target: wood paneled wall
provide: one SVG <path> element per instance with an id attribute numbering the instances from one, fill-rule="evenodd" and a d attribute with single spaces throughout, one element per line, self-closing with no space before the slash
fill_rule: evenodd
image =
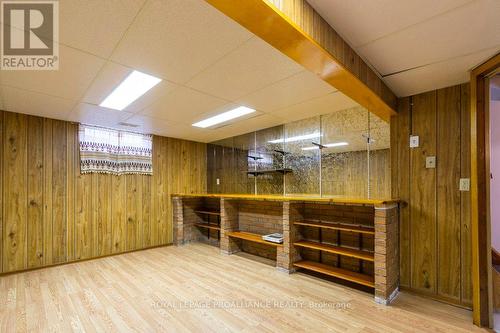
<path id="1" fill-rule="evenodd" d="M 79 174 L 78 125 L 62 121 L 0 111 L 0 200 L 3 212 L 0 216 L 0 271 L 4 273 L 102 256 L 172 243 L 172 215 L 169 194 L 174 193 L 198 193 L 206 191 L 206 144 L 155 136 L 153 144 L 153 176 L 133 175 L 115 176 L 107 174 Z"/>
<path id="2" fill-rule="evenodd" d="M 399 115 L 391 119 L 392 197 L 399 198 L 404 201 L 401 213 L 400 235 L 401 259 L 401 286 L 454 303 L 470 307 L 472 298 L 471 265 L 470 192 L 459 192 L 459 178 L 470 178 L 470 119 L 469 85 L 464 84 L 399 99 Z M 437 169 L 429 169 L 425 167 L 426 156 L 437 156 Z M 409 149 L 409 135 L 418 135 L 420 139 L 420 148 Z"/>

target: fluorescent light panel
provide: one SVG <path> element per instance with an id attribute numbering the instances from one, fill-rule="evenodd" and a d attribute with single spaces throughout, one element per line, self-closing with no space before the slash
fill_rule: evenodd
<path id="1" fill-rule="evenodd" d="M 192 126 L 196 127 L 205 128 L 213 126 L 217 124 L 225 122 L 245 115 L 252 113 L 257 110 L 249 108 L 247 107 L 241 106 L 234 109 L 220 114 L 192 124 Z"/>
<path id="2" fill-rule="evenodd" d="M 163 80 L 135 70 L 127 76 L 99 106 L 121 111 L 156 85 Z"/>
<path id="3" fill-rule="evenodd" d="M 350 145 L 346 142 L 339 142 L 335 143 L 325 144 L 322 146 L 330 148 L 331 147 L 337 147 Z M 319 146 L 312 146 L 310 147 L 305 147 L 301 149 L 303 150 L 312 150 L 319 149 Z"/>
<path id="4" fill-rule="evenodd" d="M 318 138 L 321 136 L 319 133 L 310 133 L 312 134 L 308 134 L 299 136 L 289 137 L 284 139 L 284 138 L 268 141 L 268 143 L 282 143 L 287 142 L 285 143 L 291 142 L 300 141 L 309 139 Z"/>

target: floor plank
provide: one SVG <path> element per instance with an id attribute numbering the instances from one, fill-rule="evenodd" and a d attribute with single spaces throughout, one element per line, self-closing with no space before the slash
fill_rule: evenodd
<path id="1" fill-rule="evenodd" d="M 308 331 L 323 332 L 461 332 L 482 331 L 472 325 L 471 312 L 417 296 L 403 293 L 388 307 L 374 303 L 373 295 L 302 273 L 288 274 L 279 271 L 270 264 L 247 255 L 221 255 L 216 248 L 203 244 L 192 244 L 184 246 L 159 248 L 0 277 L 0 332 L 29 331 L 122 332 L 126 331 L 171 332 L 300 332 Z"/>

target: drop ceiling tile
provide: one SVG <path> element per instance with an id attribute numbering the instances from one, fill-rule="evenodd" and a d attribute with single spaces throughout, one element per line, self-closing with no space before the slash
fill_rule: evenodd
<path id="1" fill-rule="evenodd" d="M 200 115 L 216 110 L 229 103 L 221 99 L 213 97 L 185 87 L 178 87 L 161 97 L 155 102 L 140 112 L 143 115 L 151 116 L 160 119 L 191 125 L 194 119 Z"/>
<path id="2" fill-rule="evenodd" d="M 494 48 L 486 51 L 476 53 L 472 55 L 457 58 L 447 61 L 423 67 L 397 74 L 386 77 L 384 81 L 395 94 L 400 97 L 412 95 L 427 91 L 446 87 L 466 82 L 470 80 L 470 75 L 469 70 L 497 53 L 498 49 Z"/>
<path id="3" fill-rule="evenodd" d="M 152 134 L 195 141 L 206 142 L 207 138 L 211 134 L 209 130 L 196 128 L 191 126 L 186 125 L 151 117 L 139 115 L 134 115 L 125 121 L 128 123 L 139 125 L 135 130 L 139 130 L 144 133 L 150 133 Z"/>
<path id="4" fill-rule="evenodd" d="M 112 55 L 112 60 L 146 72 L 156 73 L 164 78 L 177 83 L 183 83 L 252 36 L 249 32 L 205 2 L 198 0 L 164 0 L 162 1 L 148 1 Z"/>
<path id="5" fill-rule="evenodd" d="M 285 56 L 268 44 L 256 37 L 250 40 L 192 79 L 186 85 L 215 96 L 229 100 L 235 100 L 271 84 L 304 70 L 305 69 Z"/>
<path id="6" fill-rule="evenodd" d="M 104 60 L 80 51 L 60 45 L 60 61 L 59 70 L 49 71 L 45 70 L 35 71 L 3 71 L 0 81 L 2 85 L 14 87 L 31 91 L 68 99 L 77 100 L 81 98 L 92 81 L 104 64 Z"/>
<path id="7" fill-rule="evenodd" d="M 214 141 L 247 133 L 283 124 L 287 122 L 287 120 L 281 117 L 271 114 L 261 114 L 257 116 L 250 118 L 235 122 L 229 125 L 211 130 L 214 133 L 211 137 L 210 141 Z"/>
<path id="8" fill-rule="evenodd" d="M 120 127 L 119 123 L 124 121 L 132 116 L 133 114 L 128 112 L 122 111 L 118 111 L 84 103 L 79 103 L 71 112 L 68 116 L 68 121 L 78 122 L 86 124 L 106 127 L 113 128 L 118 128 Z"/>
<path id="9" fill-rule="evenodd" d="M 428 19 L 473 1 L 474 0 L 420 0 L 416 1 L 382 0 L 375 1 L 371 0 L 358 0 L 354 1 L 336 0 L 307 0 L 325 20 L 342 36 L 349 42 L 351 46 L 356 47 L 384 36 Z"/>
<path id="10" fill-rule="evenodd" d="M 104 1 L 100 0 L 65 0 L 59 2 L 59 11 L 60 39 L 61 43 L 90 53 L 104 58 L 108 58 L 115 47 L 146 0 L 108 0 Z"/>
<path id="11" fill-rule="evenodd" d="M 500 11 L 500 0 L 478 0 L 454 10 L 375 41 L 357 49 L 362 56 L 369 60 L 372 65 L 383 75 L 430 64 L 459 56 L 465 55 L 495 47 L 500 49 L 500 21 L 497 16 Z M 471 20 L 471 17 L 480 18 Z"/>
<path id="12" fill-rule="evenodd" d="M 339 92 L 335 92 L 325 96 L 313 99 L 272 112 L 271 115 L 286 119 L 287 122 L 304 119 L 315 116 L 329 113 L 354 107 L 359 105 L 350 98 Z"/>
<path id="13" fill-rule="evenodd" d="M 107 62 L 87 91 L 82 101 L 89 104 L 99 105 L 133 70 L 124 66 L 110 62 Z M 177 87 L 176 85 L 164 80 L 157 85 L 126 108 L 125 107 L 124 111 L 135 113 L 152 104 L 161 97 L 165 96 L 170 92 Z M 145 73 L 147 74 L 154 75 L 154 73 Z"/>
<path id="14" fill-rule="evenodd" d="M 74 106 L 75 102 L 71 100 L 65 99 L 43 94 L 31 92 L 21 89 L 5 86 L 1 87 L 3 102 L 3 110 L 8 111 L 33 115 L 55 119 L 65 120 L 67 116 Z"/>
<path id="15" fill-rule="evenodd" d="M 336 91 L 336 89 L 321 79 L 313 73 L 307 71 L 303 71 L 295 75 L 289 77 L 241 98 L 237 103 L 244 105 L 263 111 L 271 111 L 279 109 L 311 99 L 319 97 Z"/>

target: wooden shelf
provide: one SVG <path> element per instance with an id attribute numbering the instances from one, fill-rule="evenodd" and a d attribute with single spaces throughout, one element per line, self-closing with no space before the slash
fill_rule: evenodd
<path id="1" fill-rule="evenodd" d="M 259 171 L 255 170 L 253 171 L 247 171 L 247 174 L 250 175 L 257 176 L 265 173 L 263 171 Z"/>
<path id="2" fill-rule="evenodd" d="M 341 279 L 357 283 L 366 286 L 374 288 L 374 277 L 367 275 L 355 272 L 350 271 L 340 268 L 338 268 L 323 264 L 311 261 L 300 261 L 293 264 L 296 267 L 301 268 L 320 273 Z"/>
<path id="3" fill-rule="evenodd" d="M 264 158 L 259 156 L 254 156 L 248 155 L 247 157 L 252 159 L 255 160 L 260 160 Z"/>
<path id="4" fill-rule="evenodd" d="M 197 223 L 195 224 L 197 227 L 204 228 L 212 230 L 216 230 L 220 231 L 220 226 L 219 226 L 215 224 L 201 223 Z"/>
<path id="5" fill-rule="evenodd" d="M 207 211 L 197 210 L 194 212 L 207 215 L 212 215 L 219 216 L 222 214 L 219 212 L 211 211 Z"/>
<path id="6" fill-rule="evenodd" d="M 250 174 L 256 176 L 264 174 L 277 173 L 285 174 L 287 173 L 291 173 L 294 171 L 290 168 L 281 168 L 277 169 L 273 169 L 261 170 L 247 171 L 247 174 Z"/>
<path id="7" fill-rule="evenodd" d="M 291 154 L 292 153 L 285 151 L 276 149 L 274 150 L 273 151 L 283 155 Z"/>
<path id="8" fill-rule="evenodd" d="M 261 235 L 252 233 L 237 231 L 233 231 L 235 232 L 229 232 L 226 234 L 230 237 L 254 242 L 268 245 L 278 247 L 282 247 L 283 245 L 284 244 L 275 243 L 263 240 Z"/>
<path id="9" fill-rule="evenodd" d="M 293 224 L 314 227 L 329 229 L 344 231 L 360 233 L 374 235 L 375 233 L 374 228 L 363 226 L 345 224 L 334 222 L 330 222 L 310 221 L 304 220 L 306 221 L 299 221 L 293 222 Z"/>
<path id="10" fill-rule="evenodd" d="M 354 249 L 338 246 L 315 242 L 302 240 L 294 243 L 294 246 L 323 251 L 326 252 L 354 258 L 361 259 L 367 261 L 374 261 L 374 254 L 371 252 Z"/>

